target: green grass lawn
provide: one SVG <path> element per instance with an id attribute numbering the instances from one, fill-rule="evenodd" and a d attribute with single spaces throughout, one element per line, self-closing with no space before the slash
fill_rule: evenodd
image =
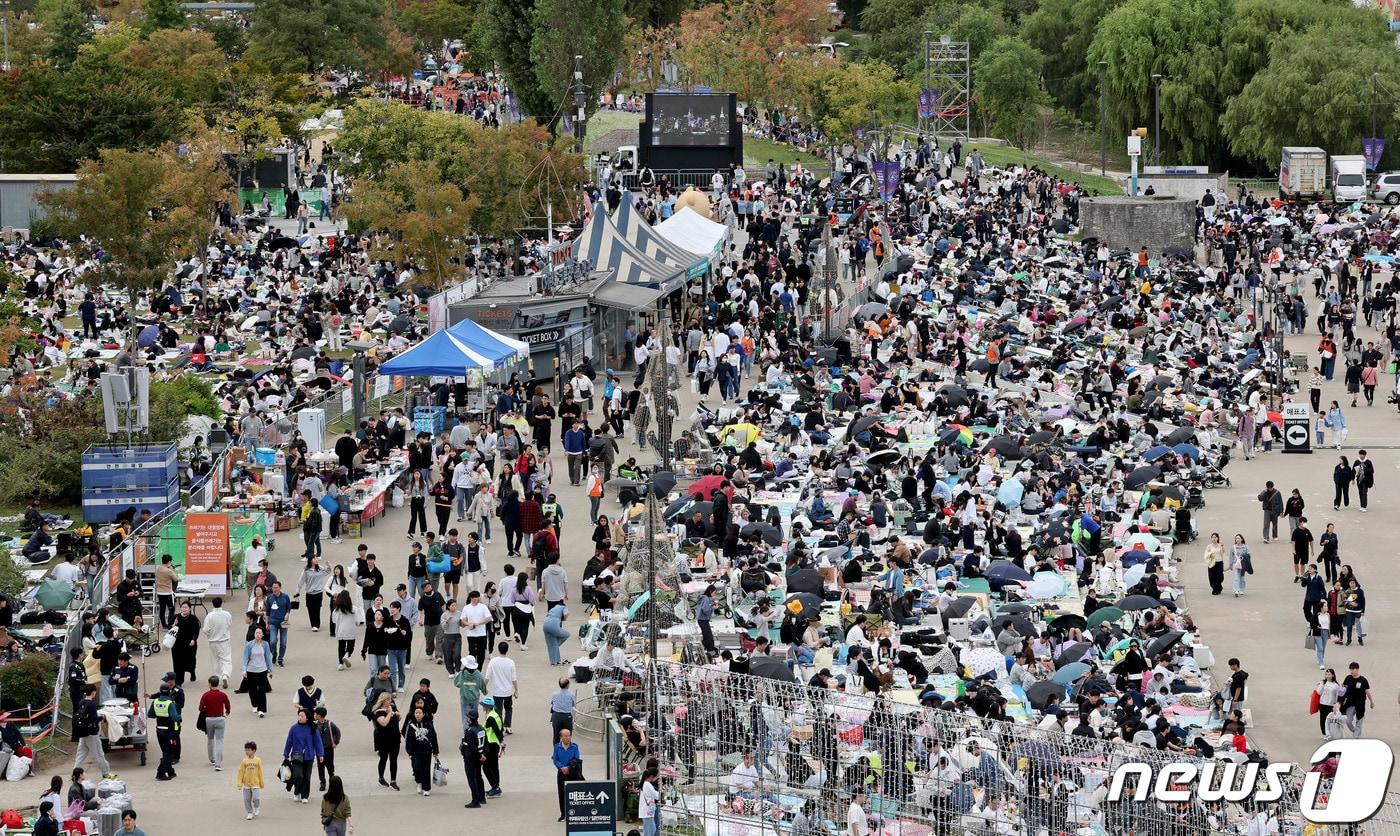
<path id="1" fill-rule="evenodd" d="M 820 177 L 826 177 L 830 172 L 830 165 L 826 159 L 810 154 L 799 152 L 789 146 L 774 142 L 769 139 L 745 136 L 743 140 L 745 165 L 750 171 L 762 168 L 770 158 L 783 165 L 790 165 L 795 162 L 801 162 L 803 166 L 811 170 Z"/>
<path id="2" fill-rule="evenodd" d="M 977 147 L 985 161 L 992 166 L 1001 167 L 1012 165 L 1025 165 L 1036 166 L 1053 176 L 1065 180 L 1079 183 L 1087 189 L 1106 195 L 1122 195 L 1123 190 L 1120 184 L 1113 179 L 1071 170 L 1031 154 L 1024 154 L 1021 150 L 1008 146 L 981 145 Z M 973 146 L 964 147 L 964 158 L 970 153 Z"/>

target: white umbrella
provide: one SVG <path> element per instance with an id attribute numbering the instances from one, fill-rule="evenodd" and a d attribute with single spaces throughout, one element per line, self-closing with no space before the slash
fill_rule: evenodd
<path id="1" fill-rule="evenodd" d="M 1131 587 L 1135 585 L 1140 581 L 1146 573 L 1146 563 L 1140 563 L 1126 569 L 1123 581 L 1127 587 Z"/>
<path id="2" fill-rule="evenodd" d="M 997 649 L 989 647 L 972 649 L 964 658 L 964 663 L 975 678 L 994 671 L 998 673 L 998 678 L 1004 673 L 1006 657 Z"/>
<path id="3" fill-rule="evenodd" d="M 1032 597 L 1040 600 L 1057 598 L 1063 595 L 1066 590 L 1065 582 L 1059 574 L 1051 572 L 1040 572 L 1035 575 L 1027 588 L 1027 593 Z"/>

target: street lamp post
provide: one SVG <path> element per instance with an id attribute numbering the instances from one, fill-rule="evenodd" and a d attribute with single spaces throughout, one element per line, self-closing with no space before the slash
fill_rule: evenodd
<path id="1" fill-rule="evenodd" d="M 1100 80 L 1099 101 L 1099 121 L 1101 145 L 1101 176 L 1106 176 L 1106 163 L 1107 141 L 1105 105 L 1106 72 L 1107 63 L 1104 59 L 1098 62 Z"/>
<path id="2" fill-rule="evenodd" d="M 11 6 L 11 0 L 0 0 L 0 28 L 3 28 L 3 63 L 0 63 L 0 71 L 7 73 L 11 72 L 12 66 L 10 60 L 8 44 L 8 32 L 9 10 Z"/>
<path id="3" fill-rule="evenodd" d="M 1160 92 L 1162 75 L 1155 73 L 1152 77 L 1154 85 L 1154 122 L 1153 145 L 1153 165 L 1160 167 L 1161 163 L 1161 125 Z"/>

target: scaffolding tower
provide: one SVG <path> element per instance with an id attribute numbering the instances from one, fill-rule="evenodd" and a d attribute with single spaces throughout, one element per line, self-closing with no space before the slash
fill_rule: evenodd
<path id="1" fill-rule="evenodd" d="M 972 96 L 970 66 L 970 47 L 968 41 L 953 41 L 946 35 L 936 38 L 930 33 L 924 33 L 925 62 L 925 88 L 935 91 L 931 116 L 924 122 L 926 129 L 936 137 L 957 138 L 966 141 L 971 137 L 970 109 Z"/>

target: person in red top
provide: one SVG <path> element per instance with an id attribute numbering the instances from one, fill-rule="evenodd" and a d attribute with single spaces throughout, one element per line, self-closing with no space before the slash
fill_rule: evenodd
<path id="1" fill-rule="evenodd" d="M 231 704 L 227 694 L 219 688 L 220 678 L 212 675 L 208 680 L 208 689 L 202 694 L 198 704 L 198 716 L 207 740 L 207 756 L 216 771 L 222 771 L 226 718 L 231 712 Z"/>
<path id="2" fill-rule="evenodd" d="M 523 535 L 522 544 L 526 555 L 530 554 L 533 536 L 540 531 L 543 526 L 543 516 L 538 494 L 530 491 L 520 500 L 520 514 L 521 528 Z"/>

